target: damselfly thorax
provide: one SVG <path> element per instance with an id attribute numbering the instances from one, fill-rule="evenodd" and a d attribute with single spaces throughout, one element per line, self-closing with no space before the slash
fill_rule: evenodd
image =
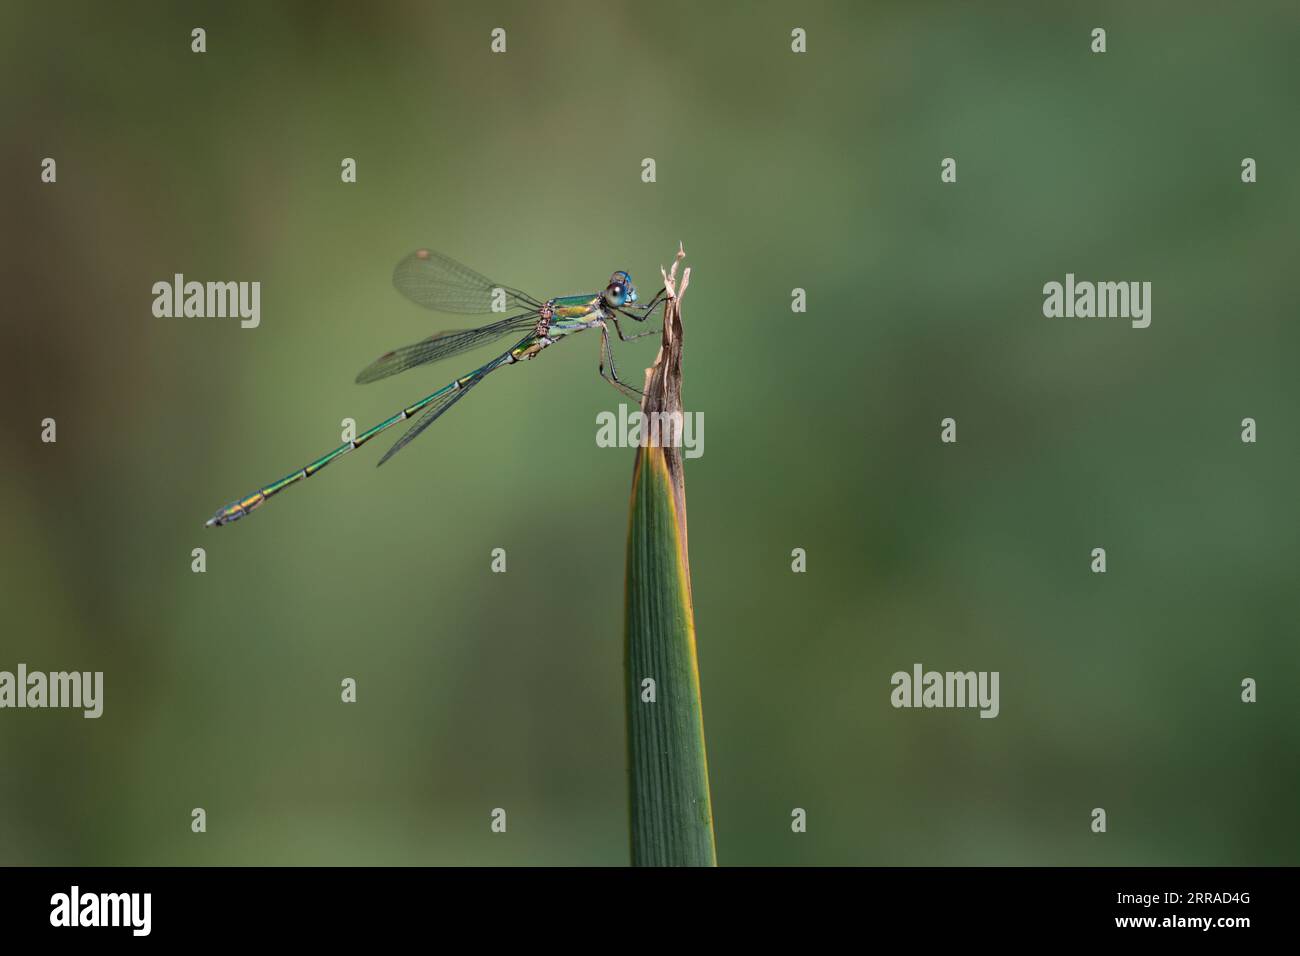
<path id="1" fill-rule="evenodd" d="M 511 350 L 509 363 L 529 360 L 560 339 L 578 332 L 603 326 L 606 321 L 615 315 L 606 304 L 603 296 L 576 295 L 548 300 L 539 309 L 539 319 L 534 330 L 533 341 L 522 343 Z"/>

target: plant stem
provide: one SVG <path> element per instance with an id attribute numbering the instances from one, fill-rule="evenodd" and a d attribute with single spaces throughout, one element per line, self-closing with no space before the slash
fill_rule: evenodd
<path id="1" fill-rule="evenodd" d="M 689 281 L 690 269 L 676 277 L 684 252 L 680 249 L 670 270 L 662 273 L 667 294 L 661 349 L 653 366 L 647 370 L 642 407 L 642 442 L 637 452 L 632 485 L 627 559 L 625 672 L 630 800 L 631 860 L 635 866 L 716 866 L 716 858 L 702 714 L 687 541 L 686 505 L 680 444 L 682 328 L 680 302 Z M 662 424 L 657 433 L 649 424 L 657 420 Z"/>

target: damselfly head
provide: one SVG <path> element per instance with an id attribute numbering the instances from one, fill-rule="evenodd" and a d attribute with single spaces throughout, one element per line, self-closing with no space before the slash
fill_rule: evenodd
<path id="1" fill-rule="evenodd" d="M 625 271 L 617 271 L 611 277 L 610 282 L 604 294 L 604 298 L 609 305 L 616 307 L 637 302 L 637 294 L 629 274 Z"/>

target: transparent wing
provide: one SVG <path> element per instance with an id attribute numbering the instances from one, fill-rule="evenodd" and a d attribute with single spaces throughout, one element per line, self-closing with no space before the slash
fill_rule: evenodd
<path id="1" fill-rule="evenodd" d="M 460 387 L 437 399 L 425 408 L 417 420 L 383 456 L 377 464 L 382 465 L 405 447 L 464 396 L 471 388 L 504 363 L 509 353 L 506 353 L 471 374 Z"/>
<path id="2" fill-rule="evenodd" d="M 400 261 L 394 269 L 393 284 L 407 298 L 423 307 L 447 313 L 462 314 L 482 314 L 494 311 L 515 311 L 540 308 L 541 301 L 526 293 L 495 281 L 436 251 L 421 248 Z"/>
<path id="3" fill-rule="evenodd" d="M 443 331 L 415 343 L 387 352 L 357 374 L 356 382 L 360 384 L 369 383 L 464 352 L 509 334 L 515 334 L 534 328 L 538 320 L 536 312 L 528 312 L 509 317 L 479 328 Z"/>

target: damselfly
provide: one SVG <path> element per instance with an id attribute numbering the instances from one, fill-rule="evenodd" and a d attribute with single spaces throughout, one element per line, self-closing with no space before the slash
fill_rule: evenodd
<path id="1" fill-rule="evenodd" d="M 608 328 L 612 323 L 620 339 L 627 342 L 655 332 L 624 335 L 619 318 L 643 321 L 663 302 L 663 289 L 647 305 L 637 305 L 637 292 L 627 271 L 614 272 L 603 291 L 541 300 L 515 288 L 500 284 L 437 252 L 421 248 L 397 264 L 392 279 L 397 290 L 417 304 L 440 312 L 463 314 L 509 313 L 503 318 L 481 327 L 440 332 L 413 344 L 386 353 L 357 374 L 357 383 L 370 383 L 412 368 L 423 366 L 510 335 L 522 335 L 508 350 L 471 372 L 451 382 L 301 468 L 218 510 L 205 524 L 218 527 L 240 519 L 288 487 L 319 472 L 322 468 L 397 424 L 419 414 L 413 426 L 380 458 L 380 465 L 404 448 L 489 374 L 502 367 L 532 358 L 563 338 L 588 329 L 601 329 L 600 375 L 625 394 L 638 397 L 638 391 L 618 378 Z"/>

